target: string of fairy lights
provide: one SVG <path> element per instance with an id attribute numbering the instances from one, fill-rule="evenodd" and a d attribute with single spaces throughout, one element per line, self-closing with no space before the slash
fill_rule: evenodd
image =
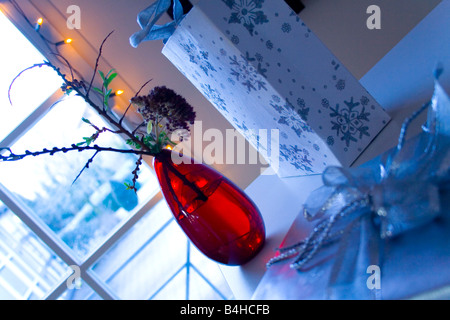
<path id="1" fill-rule="evenodd" d="M 32 22 L 25 13 L 19 4 L 14 0 L 8 0 L 19 14 L 20 14 L 29 26 L 35 30 L 35 31 L 43 41 L 51 55 L 52 55 L 57 59 L 63 64 L 67 64 L 67 60 L 65 62 L 59 50 L 60 46 L 65 45 L 70 45 L 74 42 L 72 38 L 66 38 L 62 40 L 56 42 L 49 39 L 41 32 L 45 23 L 43 17 L 39 17 L 35 22 Z M 118 89 L 111 93 L 109 97 L 111 98 L 122 95 L 125 91 L 122 89 Z M 73 72 L 78 75 L 81 79 L 83 78 L 80 72 L 77 71 L 73 66 L 69 66 Z"/>

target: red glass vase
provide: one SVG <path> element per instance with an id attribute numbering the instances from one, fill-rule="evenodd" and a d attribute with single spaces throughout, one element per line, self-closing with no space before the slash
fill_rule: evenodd
<path id="1" fill-rule="evenodd" d="M 261 214 L 250 198 L 237 186 L 215 170 L 204 164 L 196 163 L 190 158 L 169 150 L 165 149 L 155 157 L 153 164 L 163 194 L 176 220 L 193 244 L 208 257 L 220 263 L 228 265 L 242 265 L 254 257 L 261 249 L 265 240 L 265 227 Z"/>

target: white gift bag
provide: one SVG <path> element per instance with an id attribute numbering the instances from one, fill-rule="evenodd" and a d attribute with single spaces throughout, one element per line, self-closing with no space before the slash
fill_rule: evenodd
<path id="1" fill-rule="evenodd" d="M 162 52 L 255 148 L 263 154 L 280 177 L 321 173 L 329 165 L 350 166 L 390 120 L 385 111 L 321 41 L 311 31 L 283 0 L 202 0 L 184 17 L 166 42 Z"/>

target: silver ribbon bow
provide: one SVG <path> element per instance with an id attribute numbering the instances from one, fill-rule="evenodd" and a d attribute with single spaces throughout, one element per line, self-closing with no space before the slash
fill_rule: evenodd
<path id="1" fill-rule="evenodd" d="M 156 23 L 169 8 L 171 4 L 171 0 L 158 0 L 139 13 L 137 17 L 137 21 L 142 30 L 135 33 L 129 39 L 131 46 L 136 47 L 143 41 L 160 40 L 166 41 L 173 33 L 178 25 L 184 17 L 183 8 L 179 0 L 173 0 L 173 14 L 174 20 L 163 25 L 156 25 Z"/>
<path id="2" fill-rule="evenodd" d="M 438 82 L 442 69 L 435 71 L 435 90 L 431 101 L 422 106 L 417 112 L 404 122 L 397 147 L 393 151 L 382 156 L 370 166 L 348 169 L 337 167 L 328 167 L 323 174 L 323 186 L 310 194 L 303 208 L 303 214 L 308 221 L 318 221 L 310 235 L 305 239 L 291 246 L 278 249 L 279 254 L 267 262 L 267 267 L 288 259 L 295 258 L 290 267 L 302 271 L 321 249 L 331 244 L 338 243 L 338 248 L 329 279 L 328 296 L 332 298 L 344 298 L 338 288 L 346 284 L 353 283 L 358 275 L 365 274 L 365 270 L 358 270 L 362 266 L 381 265 L 383 240 L 388 239 L 407 231 L 424 225 L 432 221 L 441 214 L 440 199 L 442 190 L 450 185 L 450 99 Z M 428 109 L 427 123 L 423 127 L 423 134 L 406 142 L 405 136 L 409 125 L 418 115 Z M 354 285 L 353 292 L 347 292 L 348 297 L 356 296 L 367 299 L 368 290 Z M 370 298 L 380 298 L 378 291 L 372 291 Z"/>

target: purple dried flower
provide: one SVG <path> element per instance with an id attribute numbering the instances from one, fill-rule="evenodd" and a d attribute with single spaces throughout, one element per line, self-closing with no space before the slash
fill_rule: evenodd
<path id="1" fill-rule="evenodd" d="M 196 116 L 196 114 L 192 107 L 184 98 L 165 86 L 159 86 L 152 89 L 148 95 L 135 97 L 130 100 L 138 108 L 138 112 L 142 115 L 146 123 L 151 122 L 155 125 L 158 125 L 163 127 L 167 134 L 169 134 L 179 129 L 189 130 L 189 124 L 193 124 Z"/>

